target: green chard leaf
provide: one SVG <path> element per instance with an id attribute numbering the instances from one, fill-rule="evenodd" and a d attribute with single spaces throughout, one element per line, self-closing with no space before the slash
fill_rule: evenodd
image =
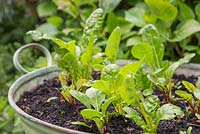
<path id="1" fill-rule="evenodd" d="M 174 20 L 177 15 L 178 12 L 176 7 L 171 4 L 170 1 L 162 0 L 145 0 L 145 2 L 148 6 L 153 14 L 159 18 L 159 19 L 163 20 L 167 23 L 169 23 L 169 22 Z"/>
<path id="2" fill-rule="evenodd" d="M 110 89 L 110 85 L 108 81 L 100 80 L 98 80 L 91 86 L 100 90 L 104 93 L 109 96 L 111 96 L 111 92 L 112 92 Z"/>
<path id="3" fill-rule="evenodd" d="M 86 94 L 89 98 L 90 100 L 90 104 L 96 109 L 94 110 L 100 111 L 101 106 L 104 101 L 105 101 L 105 96 L 106 98 L 105 94 L 104 94 L 99 90 L 95 88 L 91 87 L 93 88 L 90 88 L 86 90 Z"/>
<path id="4" fill-rule="evenodd" d="M 101 134 L 102 132 L 103 134 L 104 123 L 103 125 L 104 121 L 101 120 L 103 116 L 101 113 L 93 109 L 85 109 L 80 112 L 80 113 L 83 117 L 83 118 L 91 120 L 93 120 L 96 124 Z"/>
<path id="5" fill-rule="evenodd" d="M 104 13 L 102 9 L 100 8 L 99 8 L 94 11 L 92 13 L 88 18 L 86 21 L 86 25 L 85 25 L 83 33 L 82 40 L 80 43 L 80 45 L 85 47 L 87 46 L 90 39 L 90 37 L 93 33 L 94 38 L 94 42 L 96 41 L 100 32 L 101 32 L 104 19 Z"/>
<path id="6" fill-rule="evenodd" d="M 125 12 L 125 18 L 126 20 L 131 22 L 133 24 L 139 27 L 143 27 L 145 24 L 144 18 L 143 17 L 145 13 L 145 4 L 143 3 L 139 3 L 132 8 Z"/>
<path id="7" fill-rule="evenodd" d="M 142 101 L 142 103 L 144 107 L 146 112 L 151 113 L 155 112 L 160 106 L 160 101 L 158 97 L 154 95 L 152 95 L 147 97 L 143 100 L 145 101 Z"/>
<path id="8" fill-rule="evenodd" d="M 90 101 L 89 97 L 85 94 L 76 90 L 70 90 L 70 94 L 75 98 L 78 100 L 89 109 L 91 108 Z"/>
<path id="9" fill-rule="evenodd" d="M 120 67 L 118 65 L 114 64 L 110 64 L 106 66 L 105 66 L 102 71 L 101 74 L 101 80 L 106 80 L 106 81 L 115 79 L 116 77 L 117 79 L 117 76 L 120 70 Z"/>
<path id="10" fill-rule="evenodd" d="M 191 105 L 193 101 L 193 97 L 192 94 L 190 94 L 184 91 L 180 90 L 176 90 L 175 93 L 179 96 L 185 100 L 187 100 Z"/>
<path id="11" fill-rule="evenodd" d="M 107 113 L 107 109 L 111 102 L 112 103 L 115 99 L 116 101 L 116 97 L 111 97 L 108 99 L 102 104 L 101 109 L 101 110 L 104 115 Z"/>
<path id="12" fill-rule="evenodd" d="M 180 13 L 184 20 L 194 19 L 195 17 L 195 15 L 193 11 L 188 5 L 184 3 L 179 1 L 178 4 L 180 11 Z"/>
<path id="13" fill-rule="evenodd" d="M 176 117 L 177 116 L 183 115 L 183 112 L 180 107 L 176 106 L 172 104 L 165 104 L 163 105 L 158 109 L 157 114 L 161 121 L 162 120 L 170 120 Z"/>
<path id="14" fill-rule="evenodd" d="M 108 39 L 107 44 L 105 50 L 105 54 L 108 59 L 108 61 L 109 59 L 111 63 L 115 63 L 115 61 L 117 57 L 118 50 L 120 42 L 120 35 L 121 37 L 120 28 L 118 27 L 116 27 L 111 34 Z"/>
<path id="15" fill-rule="evenodd" d="M 138 44 L 133 47 L 132 48 L 131 53 L 134 57 L 140 59 L 138 60 L 143 60 L 148 66 L 153 67 L 154 65 L 153 60 L 154 62 L 153 56 L 153 52 L 152 48 L 149 44 L 145 43 L 141 43 L 139 44 Z"/>
<path id="16" fill-rule="evenodd" d="M 81 63 L 86 66 L 88 66 L 91 62 L 93 52 L 93 48 L 94 40 L 93 36 L 91 36 L 89 43 L 87 47 L 81 56 Z"/>
<path id="17" fill-rule="evenodd" d="M 162 61 L 164 54 L 164 48 L 163 43 L 162 45 L 163 40 L 155 26 L 151 24 L 149 24 L 147 25 L 141 29 L 140 34 L 142 34 L 143 39 L 144 40 L 142 41 L 146 43 L 141 43 L 133 47 L 131 52 L 133 56 L 141 60 L 145 60 L 143 61 L 154 71 L 161 68 L 162 66 Z"/>
<path id="18" fill-rule="evenodd" d="M 74 55 L 75 55 L 75 46 L 76 42 L 77 41 L 73 40 L 69 42 L 66 42 L 60 39 L 52 37 L 46 34 L 40 32 L 36 30 L 33 30 L 26 33 L 29 35 L 31 35 L 32 39 L 38 41 L 43 39 L 50 40 L 57 44 L 60 48 L 64 48 L 66 49 Z"/>
<path id="19" fill-rule="evenodd" d="M 108 13 L 114 10 L 118 5 L 121 1 L 122 0 L 99 0 L 99 8 L 100 6 L 103 10 L 104 8 L 105 13 Z"/>
<path id="20" fill-rule="evenodd" d="M 169 40 L 172 42 L 177 42 L 182 40 L 195 33 L 200 31 L 200 23 L 198 21 L 191 19 L 189 20 L 187 20 L 181 27 L 177 28 L 177 30 L 172 33 L 174 33 L 174 37 L 171 37 L 173 38 Z"/>
<path id="21" fill-rule="evenodd" d="M 182 81 L 182 83 L 185 87 L 190 93 L 195 93 L 193 92 L 197 90 L 197 89 L 193 84 L 187 81 Z"/>
<path id="22" fill-rule="evenodd" d="M 88 45 L 87 48 L 86 48 L 81 56 L 81 59 L 80 60 L 83 66 L 84 66 L 84 71 L 82 72 L 86 75 L 84 75 L 86 79 L 89 79 L 91 77 L 92 69 L 92 61 L 93 51 L 94 39 L 92 34 Z"/>
<path id="23" fill-rule="evenodd" d="M 185 56 L 185 57 L 180 59 L 176 62 L 173 63 L 166 69 L 165 74 L 165 78 L 167 78 L 167 81 L 170 81 L 175 72 L 181 65 L 189 62 L 195 55 L 194 53 L 190 54 L 189 54 Z"/>
<path id="24" fill-rule="evenodd" d="M 147 126 L 145 122 L 140 116 L 137 111 L 129 107 L 124 107 L 123 110 L 128 114 L 124 114 L 126 115 L 124 116 L 132 120 L 139 126 L 144 130 L 148 129 L 147 128 Z"/>
<path id="25" fill-rule="evenodd" d="M 130 63 L 124 66 L 120 69 L 119 74 L 124 75 L 122 76 L 131 75 L 135 75 L 136 73 L 139 69 L 142 63 L 141 61 L 137 61 L 139 62 Z"/>

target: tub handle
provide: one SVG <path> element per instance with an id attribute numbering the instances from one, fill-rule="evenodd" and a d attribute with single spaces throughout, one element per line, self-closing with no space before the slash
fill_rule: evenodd
<path id="1" fill-rule="evenodd" d="M 43 52 L 47 60 L 47 66 L 51 66 L 52 64 L 52 58 L 50 53 L 47 48 L 37 43 L 31 43 L 27 44 L 23 46 L 18 49 L 17 50 L 14 54 L 13 59 L 13 63 L 16 69 L 21 72 L 24 73 L 29 73 L 29 71 L 28 71 L 22 67 L 20 63 L 19 62 L 19 55 L 22 51 L 23 50 L 27 48 L 35 47 L 36 48 Z"/>

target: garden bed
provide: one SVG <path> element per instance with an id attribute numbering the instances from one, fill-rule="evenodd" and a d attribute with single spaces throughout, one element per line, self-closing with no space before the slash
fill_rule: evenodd
<path id="1" fill-rule="evenodd" d="M 47 122 L 53 124 L 63 127 L 81 131 L 93 133 L 98 133 L 97 128 L 93 122 L 88 122 L 93 129 L 92 129 L 78 125 L 71 124 L 71 122 L 80 121 L 85 121 L 80 114 L 79 114 L 81 110 L 85 108 L 81 103 L 77 103 L 76 107 L 73 107 L 72 105 L 65 101 L 60 92 L 61 85 L 60 85 L 59 79 L 55 78 L 50 80 L 44 80 L 43 84 L 37 87 L 31 92 L 25 92 L 24 94 L 16 104 L 24 111 L 32 116 Z M 188 118 L 187 120 L 185 116 L 184 117 L 178 118 L 168 121 L 161 121 L 157 130 L 157 134 L 179 134 L 179 131 L 186 131 L 189 126 L 192 126 L 192 134 L 198 134 L 200 130 L 200 125 L 195 123 L 191 120 L 193 117 Z M 120 133 L 138 134 L 142 134 L 142 130 L 132 121 L 122 116 L 118 116 L 114 115 L 116 116 L 111 116 L 108 126 L 109 133 L 113 134 Z M 191 76 L 187 78 L 182 75 L 179 75 L 174 77 L 175 84 L 180 81 L 185 80 L 195 83 L 197 77 Z M 184 110 L 186 105 L 185 101 L 176 101 L 175 104 L 179 106 Z M 113 109 L 112 105 L 108 108 L 111 113 Z"/>

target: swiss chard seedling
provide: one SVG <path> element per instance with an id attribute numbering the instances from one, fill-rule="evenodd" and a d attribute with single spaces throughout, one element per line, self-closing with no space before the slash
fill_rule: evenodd
<path id="1" fill-rule="evenodd" d="M 137 87 L 137 83 L 135 83 L 135 79 L 134 76 L 129 76 L 128 78 L 127 76 L 123 84 L 127 88 L 123 88 L 121 91 L 121 96 L 124 101 L 131 106 L 129 107 L 125 107 L 122 109 L 126 112 L 125 117 L 132 119 L 137 125 L 141 127 L 144 133 L 151 134 L 155 134 L 160 120 L 170 120 L 177 116 L 182 115 L 183 113 L 180 107 L 170 104 L 165 104 L 161 106 L 160 107 L 160 102 L 159 98 L 155 95 L 150 95 L 144 96 L 142 92 L 135 87 Z M 142 116 L 141 117 L 139 113 L 141 113 Z"/>
<path id="2" fill-rule="evenodd" d="M 138 62 L 130 63 L 126 65 L 121 68 L 119 66 L 115 64 L 111 64 L 104 67 L 101 73 L 101 77 L 100 80 L 95 81 L 95 83 L 91 86 L 100 90 L 104 93 L 109 97 L 116 97 L 115 103 L 114 101 L 113 104 L 117 113 L 120 114 L 124 113 L 123 112 L 122 107 L 123 109 L 123 103 L 121 96 L 121 90 L 124 88 L 126 88 L 126 84 L 125 86 L 123 83 L 125 79 L 125 76 L 130 75 L 134 75 L 139 70 L 141 63 L 139 60 Z"/>
<path id="3" fill-rule="evenodd" d="M 183 58 L 176 62 L 170 65 L 169 61 L 165 61 L 163 60 L 164 52 L 164 44 L 163 46 L 164 41 L 160 34 L 154 25 L 151 24 L 147 24 L 140 32 L 142 34 L 143 42 L 133 46 L 132 51 L 132 55 L 136 58 L 142 60 L 143 60 L 144 63 L 148 65 L 148 66 L 151 70 L 151 72 L 149 72 L 148 78 L 154 83 L 163 94 L 163 95 L 165 99 L 165 103 L 171 102 L 173 98 L 171 94 L 171 88 L 172 88 L 174 84 L 172 80 L 172 77 L 178 67 L 183 64 L 189 62 L 191 58 L 195 56 L 195 54 L 191 54 L 187 55 Z"/>
<path id="4" fill-rule="evenodd" d="M 106 95 L 99 90 L 95 88 L 90 88 L 86 90 L 86 93 L 83 93 L 76 90 L 70 90 L 71 95 L 81 102 L 83 104 L 86 106 L 86 109 L 84 109 L 80 112 L 82 116 L 86 119 L 87 119 L 91 120 L 95 122 L 98 129 L 101 134 L 106 134 L 104 133 L 108 132 L 108 125 L 110 114 L 107 110 L 107 109 L 111 102 L 113 102 L 115 99 L 115 97 L 111 97 L 107 99 L 106 100 Z"/>
<path id="5" fill-rule="evenodd" d="M 200 81 L 199 77 L 197 83 L 196 81 L 196 86 L 191 83 L 186 81 L 182 81 L 182 83 L 187 90 L 188 92 L 181 90 L 177 90 L 174 92 L 184 100 L 187 101 L 187 102 L 192 113 L 195 114 L 196 119 L 200 120 L 200 87 L 199 83 Z"/>

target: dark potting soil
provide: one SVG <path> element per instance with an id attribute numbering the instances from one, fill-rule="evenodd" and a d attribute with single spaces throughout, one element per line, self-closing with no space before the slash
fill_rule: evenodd
<path id="1" fill-rule="evenodd" d="M 78 125 L 71 124 L 71 122 L 80 121 L 84 121 L 83 117 L 78 112 L 85 108 L 83 105 L 78 102 L 75 107 L 65 101 L 60 93 L 60 88 L 61 86 L 59 80 L 55 78 L 51 80 L 44 80 L 44 83 L 32 91 L 34 92 L 26 92 L 20 99 L 17 104 L 21 109 L 32 116 L 42 120 L 59 126 L 77 130 L 82 131 L 94 133 L 98 133 L 97 128 L 93 122 L 87 122 L 94 128 L 92 129 Z M 161 121 L 157 130 L 157 134 L 179 134 L 179 130 L 186 131 L 188 127 L 192 124 L 192 134 L 200 134 L 200 125 L 190 122 L 189 124 L 185 117 L 179 119 L 167 121 Z M 108 134 L 142 134 L 141 128 L 137 126 L 134 122 L 122 116 L 112 116 L 108 125 L 109 130 Z M 175 76 L 173 80 L 177 83 L 180 80 L 196 81 L 196 78 L 192 76 L 187 78 L 181 75 L 179 76 Z M 184 102 L 178 101 L 174 103 L 183 108 L 185 108 L 186 103 Z M 114 108 L 109 108 L 112 109 Z"/>

